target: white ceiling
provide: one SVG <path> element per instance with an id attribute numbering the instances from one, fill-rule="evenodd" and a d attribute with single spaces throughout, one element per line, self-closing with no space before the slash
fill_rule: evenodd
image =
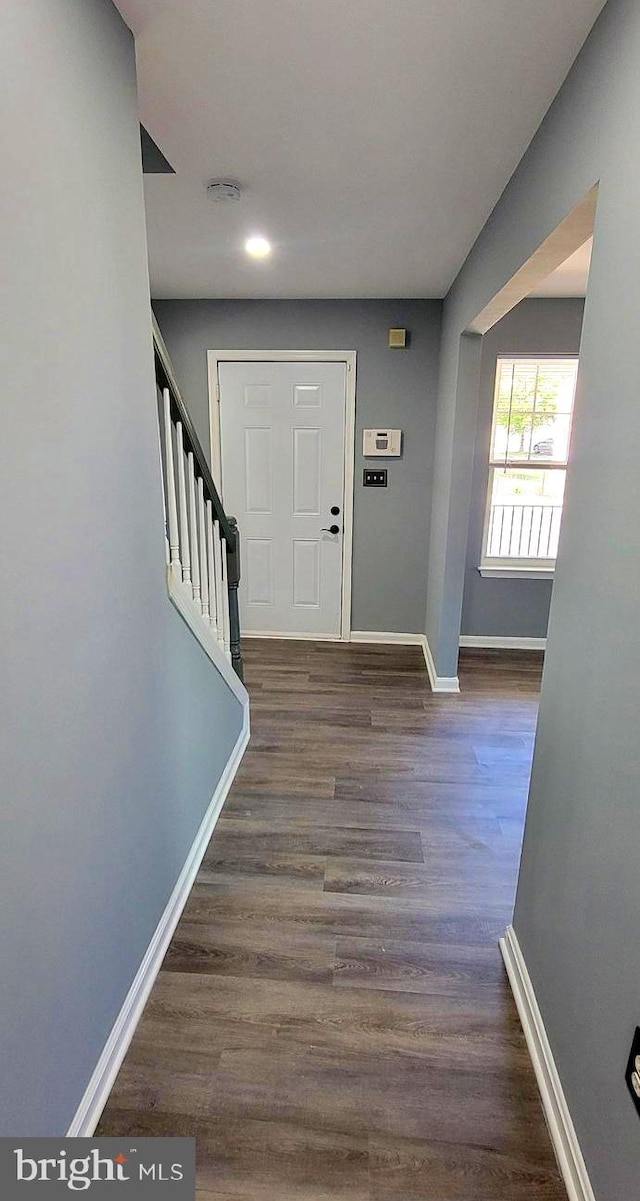
<path id="1" fill-rule="evenodd" d="M 530 297 L 582 297 L 586 296 L 592 249 L 593 239 L 589 238 L 577 251 L 566 260 L 534 289 L 530 293 Z"/>
<path id="2" fill-rule="evenodd" d="M 154 297 L 431 297 L 445 294 L 529 142 L 604 2 L 599 0 L 320 0 L 115 0 L 136 35 L 141 119 L 177 173 L 145 177 L 150 267 Z M 213 177 L 230 177 L 245 187 L 240 203 L 213 204 L 205 194 L 205 183 Z M 241 249 L 247 234 L 264 233 L 274 244 L 273 256 L 263 263 L 248 260 Z"/>

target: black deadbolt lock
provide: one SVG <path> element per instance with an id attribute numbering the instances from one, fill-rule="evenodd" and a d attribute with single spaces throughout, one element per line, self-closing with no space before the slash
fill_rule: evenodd
<path id="1" fill-rule="evenodd" d="M 335 516 L 339 515 L 340 511 L 340 507 L 333 505 L 335 506 L 332 506 L 330 511 L 331 515 Z"/>

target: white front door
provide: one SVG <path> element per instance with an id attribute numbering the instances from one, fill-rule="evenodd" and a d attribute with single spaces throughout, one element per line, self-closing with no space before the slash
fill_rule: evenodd
<path id="1" fill-rule="evenodd" d="M 226 511 L 237 518 L 241 536 L 241 582 L 239 591 L 241 630 L 253 633 L 274 633 L 340 637 L 341 618 L 346 388 L 346 363 L 330 362 L 220 362 L 219 368 L 222 492 Z M 327 532 L 330 526 L 338 527 L 335 533 Z"/>

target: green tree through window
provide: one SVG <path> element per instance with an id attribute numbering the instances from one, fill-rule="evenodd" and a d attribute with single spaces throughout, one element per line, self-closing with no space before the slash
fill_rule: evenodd
<path id="1" fill-rule="evenodd" d="M 519 452 L 524 453 L 527 448 L 527 438 L 535 429 L 554 423 L 558 407 L 559 380 L 557 375 L 547 371 L 527 369 L 519 370 L 514 362 L 501 372 L 499 383 L 496 423 L 507 430 L 508 440 L 513 434 L 519 437 Z"/>

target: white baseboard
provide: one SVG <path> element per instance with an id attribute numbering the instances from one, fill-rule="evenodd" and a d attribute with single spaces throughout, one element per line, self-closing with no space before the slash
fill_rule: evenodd
<path id="1" fill-rule="evenodd" d="M 431 685 L 432 691 L 446 693 L 460 693 L 460 688 L 458 676 L 450 677 L 443 677 L 437 675 L 434 661 L 429 643 L 426 635 L 422 635 L 422 647 Z"/>
<path id="2" fill-rule="evenodd" d="M 558 1163 L 570 1201 L 596 1201 L 573 1124 L 530 977 L 513 927 L 509 926 L 499 943 L 537 1080 L 546 1119 Z"/>
<path id="3" fill-rule="evenodd" d="M 371 631 L 351 631 L 351 642 L 377 644 L 421 645 L 424 635 L 417 633 L 410 633 Z"/>
<path id="4" fill-rule="evenodd" d="M 458 677 L 441 677 L 437 676 L 433 659 L 426 635 L 422 633 L 412 633 L 365 631 L 351 631 L 351 642 L 379 644 L 414 645 L 422 648 L 432 691 L 437 692 L 458 693 L 460 690 Z"/>
<path id="5" fill-rule="evenodd" d="M 460 648 L 532 650 L 546 650 L 546 638 L 538 637 L 512 637 L 490 636 L 461 635 L 459 641 Z"/>
<path id="6" fill-rule="evenodd" d="M 299 633 L 298 632 L 292 633 L 265 631 L 249 631 L 242 629 L 242 640 L 249 639 L 262 639 L 293 640 L 313 642 L 322 641 L 340 642 L 343 639 L 338 635 L 330 635 L 305 632 Z"/>
<path id="7" fill-rule="evenodd" d="M 67 1133 L 67 1137 L 91 1137 L 98 1122 L 133 1036 L 192 887 L 206 849 L 249 740 L 249 707 L 247 702 L 243 707 L 243 726 L 234 748 L 192 845 L 185 863 L 109 1036 Z"/>

